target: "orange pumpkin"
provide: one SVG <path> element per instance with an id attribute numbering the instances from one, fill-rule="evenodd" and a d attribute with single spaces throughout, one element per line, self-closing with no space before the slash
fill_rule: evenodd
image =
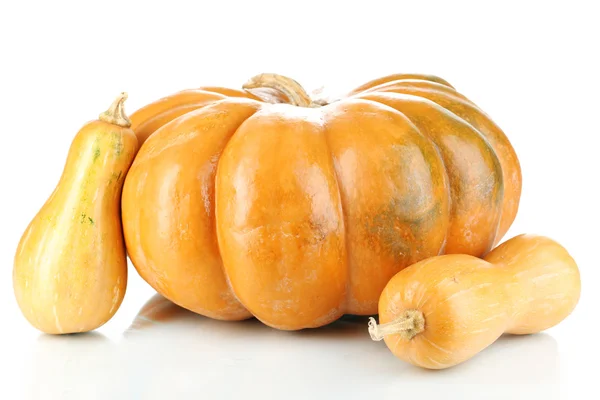
<path id="1" fill-rule="evenodd" d="M 134 130 L 143 144 L 126 179 L 122 201 L 123 223 L 128 252 L 139 274 L 162 295 L 183 307 L 212 318 L 237 321 L 253 315 L 271 327 L 289 330 L 323 326 L 345 313 L 363 315 L 376 314 L 379 295 L 391 277 L 405 267 L 430 256 L 446 253 L 463 253 L 478 256 L 487 253 L 508 229 L 516 214 L 521 190 L 521 178 L 518 160 L 504 133 L 476 106 L 442 79 L 423 75 L 394 75 L 370 82 L 331 104 L 314 103 L 296 81 L 276 75 L 264 74 L 251 79 L 243 91 L 213 88 L 180 92 L 144 107 L 131 116 Z"/>

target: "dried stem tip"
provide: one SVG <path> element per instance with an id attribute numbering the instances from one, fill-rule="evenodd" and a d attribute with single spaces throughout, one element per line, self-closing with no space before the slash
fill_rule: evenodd
<path id="1" fill-rule="evenodd" d="M 108 110 L 99 115 L 99 119 L 102 121 L 113 124 L 123 127 L 130 127 L 131 123 L 124 110 L 124 103 L 128 96 L 126 92 L 122 92 L 115 100 L 111 105 Z"/>
<path id="2" fill-rule="evenodd" d="M 373 317 L 369 319 L 369 333 L 373 341 L 379 341 L 388 335 L 399 335 L 404 340 L 409 340 L 418 334 L 424 331 L 425 325 L 425 320 L 422 312 L 417 310 L 407 310 L 394 320 L 387 323 L 378 325 Z"/>
<path id="3" fill-rule="evenodd" d="M 253 77 L 243 85 L 243 88 L 248 90 L 262 88 L 271 88 L 283 93 L 287 97 L 291 104 L 302 107 L 315 107 L 309 96 L 301 85 L 293 79 L 281 75 L 270 73 L 264 73 Z"/>

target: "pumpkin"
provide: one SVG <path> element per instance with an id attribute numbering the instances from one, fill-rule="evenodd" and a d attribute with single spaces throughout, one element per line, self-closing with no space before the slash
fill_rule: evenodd
<path id="1" fill-rule="evenodd" d="M 426 259 L 403 270 L 393 277 L 382 292 L 379 303 L 380 326 L 370 319 L 369 331 L 373 340 L 383 339 L 393 354 L 403 360 L 424 368 L 439 369 L 451 367 L 467 360 L 491 344 L 504 333 L 523 335 L 536 333 L 556 325 L 572 312 L 579 300 L 581 287 L 579 270 L 574 260 L 562 246 L 549 238 L 532 235 L 521 235 L 507 241 L 481 259 L 467 255 L 444 255 Z"/>
<path id="2" fill-rule="evenodd" d="M 205 316 L 225 320 L 241 320 L 252 316 L 277 329 L 292 330 L 326 325 L 346 313 L 360 315 L 376 314 L 379 295 L 390 278 L 408 265 L 442 253 L 486 254 L 504 234 L 516 215 L 521 188 L 520 167 L 516 156 L 504 133 L 476 106 L 440 78 L 421 75 L 395 75 L 376 80 L 329 104 L 313 102 L 296 81 L 270 73 L 251 78 L 243 91 L 204 89 L 179 92 L 142 108 L 131 116 L 136 134 L 144 142 L 125 181 L 122 203 L 124 230 L 128 253 L 139 274 L 163 296 L 183 307 Z"/>
<path id="3" fill-rule="evenodd" d="M 97 119 L 83 126 L 72 142 L 62 176 L 54 191 L 26 229 L 17 248 L 13 271 L 13 283 L 16 299 L 23 314 L 32 325 L 45 333 L 56 334 L 83 332 L 95 329 L 107 322 L 119 308 L 125 293 L 127 278 L 127 264 L 120 215 L 120 204 L 123 182 L 137 150 L 137 140 L 123 107 L 127 96 L 123 93 L 115 101 L 109 109 Z"/>

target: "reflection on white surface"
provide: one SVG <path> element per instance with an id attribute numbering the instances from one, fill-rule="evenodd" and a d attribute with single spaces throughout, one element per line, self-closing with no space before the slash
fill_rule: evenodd
<path id="1" fill-rule="evenodd" d="M 445 371 L 427 371 L 406 364 L 394 357 L 382 342 L 372 342 L 367 334 L 367 318 L 348 316 L 324 328 L 294 332 L 283 332 L 272 329 L 255 320 L 240 322 L 221 322 L 202 317 L 177 307 L 156 294 L 142 309 L 117 344 L 98 334 L 62 337 L 40 336 L 34 354 L 35 372 L 30 398 L 78 398 L 171 399 L 182 393 L 195 394 L 204 398 L 246 398 L 260 395 L 262 399 L 331 397 L 342 388 L 352 387 L 350 395 L 344 394 L 344 398 L 363 398 L 374 396 L 378 399 L 418 394 L 419 398 L 437 397 L 449 391 L 447 384 L 452 384 L 452 393 L 463 398 L 525 398 L 533 394 L 537 397 L 557 398 L 556 384 L 559 380 L 558 350 L 555 340 L 547 334 L 505 337 L 468 362 Z M 477 384 L 486 384 L 484 396 Z M 89 388 L 97 388 L 90 395 Z"/>
<path id="2" fill-rule="evenodd" d="M 28 394 L 28 398 L 37 399 L 103 399 L 110 398 L 112 393 L 118 393 L 118 377 L 115 373 L 114 365 L 117 357 L 116 344 L 101 334 L 92 332 L 90 333 L 59 336 L 41 334 L 33 345 L 30 382 L 25 381 L 26 386 L 24 391 Z"/>

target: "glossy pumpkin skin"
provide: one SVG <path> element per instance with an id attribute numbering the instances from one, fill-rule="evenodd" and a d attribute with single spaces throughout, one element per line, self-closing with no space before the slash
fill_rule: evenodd
<path id="1" fill-rule="evenodd" d="M 204 87 L 197 89 L 184 90 L 169 96 L 165 97 L 138 110 L 131 115 L 131 127 L 135 132 L 140 145 L 156 130 L 174 119 L 189 112 L 215 102 L 229 97 L 238 98 L 247 98 L 257 100 L 266 99 L 272 103 L 280 103 L 284 102 L 288 99 L 279 93 L 268 90 L 263 90 L 260 98 L 248 91 L 225 88 L 213 87 Z"/>
<path id="2" fill-rule="evenodd" d="M 542 331 L 558 324 L 572 312 L 579 300 L 581 287 L 579 271 L 575 262 L 566 250 L 557 243 L 545 237 L 530 235 L 521 235 L 507 241 L 481 259 L 466 255 L 447 255 L 430 258 L 408 267 L 393 277 L 382 292 L 379 304 L 380 324 L 393 321 L 408 310 L 419 310 L 424 316 L 424 330 L 407 341 L 399 335 L 385 335 L 385 343 L 396 356 L 405 361 L 424 368 L 441 369 L 453 366 L 469 359 L 491 344 L 503 333 L 518 334 L 530 334 Z"/>
<path id="3" fill-rule="evenodd" d="M 124 229 L 128 252 L 139 274 L 160 293 L 180 306 L 210 317 L 236 321 L 253 315 L 272 327 L 289 330 L 323 326 L 346 313 L 363 315 L 376 314 L 379 295 L 390 278 L 398 271 L 422 259 L 444 253 L 485 254 L 498 241 L 515 217 L 520 191 L 520 173 L 518 161 L 506 137 L 484 114 L 447 84 L 434 82 L 429 76 L 397 75 L 367 84 L 363 90 L 325 106 L 312 108 L 264 102 L 249 98 L 236 97 L 205 103 L 159 128 L 145 141 L 126 179 L 122 200 Z M 184 103 L 181 92 L 144 108 L 156 114 L 132 115 L 134 127 L 157 115 L 162 123 L 176 115 L 170 110 Z M 518 180 L 505 183 L 505 176 L 518 176 Z"/>
<path id="4" fill-rule="evenodd" d="M 127 279 L 127 263 L 120 217 L 120 201 L 123 182 L 137 150 L 137 139 L 133 131 L 129 128 L 98 120 L 87 123 L 78 133 L 72 143 L 62 176 L 55 190 L 28 226 L 19 243 L 14 262 L 13 283 L 16 299 L 23 314 L 32 325 L 45 333 L 60 334 L 83 332 L 98 328 L 111 318 L 120 306 L 125 292 Z"/>

